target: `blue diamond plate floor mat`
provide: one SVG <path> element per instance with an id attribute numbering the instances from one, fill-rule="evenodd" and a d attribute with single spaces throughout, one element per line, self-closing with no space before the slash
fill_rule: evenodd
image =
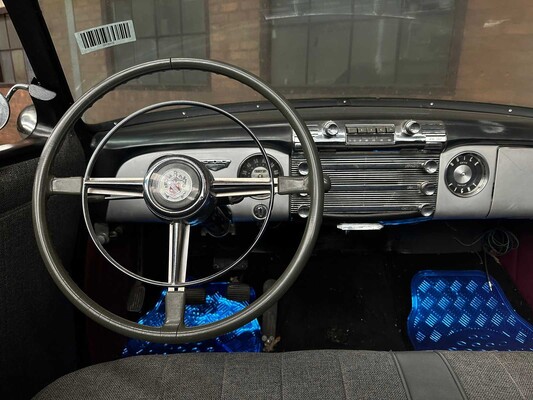
<path id="1" fill-rule="evenodd" d="M 178 345 L 154 343 L 130 338 L 122 353 L 122 357 L 151 354 L 168 354 L 190 352 L 260 352 L 262 348 L 261 332 L 257 318 L 237 330 L 213 339 L 201 342 Z M 240 311 L 248 305 L 246 301 L 241 302 L 230 300 L 223 296 L 227 288 L 228 283 L 211 283 L 206 286 L 206 300 L 204 304 L 186 306 L 184 318 L 186 326 L 198 326 L 217 321 Z M 150 326 L 162 326 L 165 320 L 165 303 L 166 289 L 161 296 L 152 310 L 148 311 L 137 323 Z M 255 300 L 255 294 L 251 288 L 251 300 Z"/>
<path id="2" fill-rule="evenodd" d="M 505 296 L 499 284 L 492 278 L 492 292 L 489 287 L 486 274 L 480 271 L 421 271 L 414 276 L 411 283 L 412 309 L 408 319 L 408 334 L 415 350 L 494 350 L 507 351 L 514 350 L 533 351 L 533 327 L 516 313 Z"/>

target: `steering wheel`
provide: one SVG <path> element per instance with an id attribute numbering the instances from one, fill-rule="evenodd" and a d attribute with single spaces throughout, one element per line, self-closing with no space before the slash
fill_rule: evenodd
<path id="1" fill-rule="evenodd" d="M 313 250 L 322 222 L 324 182 L 319 156 L 311 135 L 302 119 L 286 99 L 253 74 L 228 64 L 200 59 L 172 58 L 143 63 L 114 74 L 85 93 L 68 109 L 53 130 L 44 147 L 37 169 L 33 191 L 33 222 L 38 247 L 48 271 L 61 291 L 77 308 L 94 321 L 122 335 L 158 343 L 183 343 L 199 341 L 218 336 L 236 329 L 263 314 L 289 289 L 305 266 Z M 138 115 L 164 107 L 186 105 L 203 107 L 225 115 L 245 129 L 259 147 L 263 156 L 267 158 L 267 153 L 254 133 L 235 116 L 215 106 L 203 103 L 178 100 L 151 105 L 127 116 L 108 132 L 92 154 L 83 177 L 56 177 L 51 175 L 51 167 L 64 139 L 87 109 L 103 96 L 120 85 L 144 75 L 169 70 L 198 70 L 229 77 L 253 89 L 273 104 L 287 120 L 299 139 L 309 167 L 309 174 L 304 178 L 279 177 L 274 178 L 268 162 L 269 178 L 214 178 L 202 162 L 184 155 L 164 156 L 153 163 L 144 177 L 132 178 L 92 178 L 91 173 L 97 157 L 107 141 L 119 128 Z M 275 194 L 289 194 L 307 192 L 311 200 L 308 218 L 301 241 L 291 261 L 274 285 L 243 310 L 217 322 L 188 328 L 183 321 L 185 306 L 185 287 L 211 281 L 235 266 L 251 251 L 265 230 L 269 219 Z M 167 287 L 165 324 L 160 327 L 151 327 L 127 320 L 103 308 L 86 295 L 67 272 L 53 246 L 46 217 L 47 199 L 54 195 L 81 195 L 83 213 L 89 234 L 100 251 L 115 267 L 132 277 L 151 284 Z M 91 195 L 106 199 L 143 198 L 148 208 L 159 218 L 169 223 L 169 258 L 168 281 L 160 282 L 137 275 L 122 266 L 109 255 L 96 236 L 88 212 L 88 200 Z M 200 224 L 212 218 L 220 202 L 236 196 L 252 196 L 259 194 L 270 194 L 269 208 L 258 235 L 249 248 L 239 259 L 225 269 L 210 276 L 192 281 L 186 281 L 189 234 L 191 225 Z"/>

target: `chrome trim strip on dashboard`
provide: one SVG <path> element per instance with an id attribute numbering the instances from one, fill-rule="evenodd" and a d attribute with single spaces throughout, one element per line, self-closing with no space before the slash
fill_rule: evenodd
<path id="1" fill-rule="evenodd" d="M 416 150 L 405 152 L 396 151 L 364 152 L 329 152 L 325 151 L 320 154 L 324 174 L 330 177 L 332 185 L 330 192 L 325 193 L 325 216 L 342 214 L 352 218 L 366 214 L 376 214 L 376 222 L 380 214 L 384 216 L 400 213 L 408 213 L 410 217 L 417 216 L 430 216 L 435 209 L 439 153 Z M 307 206 L 309 201 L 305 196 L 292 195 L 290 207 L 292 215 L 300 215 Z M 301 164 L 306 162 L 300 154 L 294 154 L 291 163 L 291 176 L 302 175 Z M 424 185 L 430 185 L 432 190 L 422 190 Z"/>
<path id="2" fill-rule="evenodd" d="M 330 146 L 352 148 L 371 148 L 390 147 L 406 145 L 414 145 L 421 146 L 427 149 L 442 149 L 447 140 L 446 129 L 443 121 L 433 120 L 356 120 L 324 120 L 307 122 L 307 126 L 317 146 Z M 296 149 L 300 148 L 299 140 L 293 132 L 293 142 Z M 333 124 L 336 129 L 331 131 L 327 129 Z M 418 127 L 414 130 L 412 126 Z"/>
<path id="3" fill-rule="evenodd" d="M 215 178 L 236 178 L 238 174 L 238 168 L 243 160 L 258 151 L 256 147 L 223 147 L 210 149 L 188 149 L 173 151 L 145 153 L 134 157 L 125 162 L 118 170 L 116 176 L 122 178 L 144 176 L 152 162 L 165 155 L 187 155 L 200 161 L 211 160 L 229 160 L 230 164 L 226 168 L 211 172 Z M 114 222 L 157 221 L 156 217 L 151 213 L 142 199 L 129 199 L 125 200 L 116 200 L 109 203 L 107 214 L 108 221 Z M 235 221 L 254 221 L 253 212 L 254 207 L 260 204 L 266 204 L 267 199 L 257 199 L 246 197 L 239 203 L 228 206 Z M 271 220 L 280 221 L 289 220 L 289 196 L 275 196 Z M 289 171 L 289 155 L 274 149 L 267 149 L 268 154 L 275 158 L 279 163 L 284 171 Z"/>

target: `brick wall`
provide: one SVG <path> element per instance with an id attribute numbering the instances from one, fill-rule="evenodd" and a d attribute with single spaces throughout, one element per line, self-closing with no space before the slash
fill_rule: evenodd
<path id="1" fill-rule="evenodd" d="M 473 101 L 488 102 L 503 98 L 509 99 L 509 103 L 522 104 L 533 106 L 533 81 L 531 77 L 533 70 L 533 0 L 514 0 L 510 1 L 494 0 L 468 0 L 464 34 L 456 86 L 456 97 Z"/>
<path id="2" fill-rule="evenodd" d="M 23 91 L 17 91 L 12 98 L 10 102 L 11 114 L 10 119 L 7 125 L 0 132 L 0 145 L 10 143 L 15 143 L 21 139 L 16 126 L 17 118 L 21 110 L 32 103 L 31 99 L 27 92 Z M 0 87 L 0 92 L 5 96 L 10 88 L 8 87 Z"/>

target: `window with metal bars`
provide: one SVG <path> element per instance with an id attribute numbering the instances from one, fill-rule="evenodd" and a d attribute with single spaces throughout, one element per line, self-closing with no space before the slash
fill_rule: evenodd
<path id="1" fill-rule="evenodd" d="M 23 49 L 20 41 L 9 16 L 4 10 L 0 10 L 0 83 L 8 84 L 19 83 L 29 83 L 33 76 L 33 72 Z"/>
<path id="2" fill-rule="evenodd" d="M 270 80 L 274 86 L 298 89 L 326 90 L 331 93 L 345 89 L 359 93 L 383 91 L 410 92 L 423 89 L 449 90 L 454 88 L 458 57 L 460 49 L 455 38 L 461 34 L 464 11 L 460 5 L 460 0 L 271 0 L 268 16 L 270 35 L 270 57 L 266 58 L 268 65 L 262 65 L 264 71 L 270 74 Z"/>
<path id="3" fill-rule="evenodd" d="M 112 0 L 109 9 L 113 21 L 133 20 L 137 41 L 113 47 L 113 67 L 116 72 L 132 65 L 160 58 L 181 57 L 208 58 L 209 27 L 206 0 Z M 193 87 L 204 87 L 209 85 L 209 78 L 207 74 L 193 71 L 176 71 L 171 73 L 147 75 L 129 84 L 134 85 L 169 87 L 174 89 L 178 86 Z"/>

